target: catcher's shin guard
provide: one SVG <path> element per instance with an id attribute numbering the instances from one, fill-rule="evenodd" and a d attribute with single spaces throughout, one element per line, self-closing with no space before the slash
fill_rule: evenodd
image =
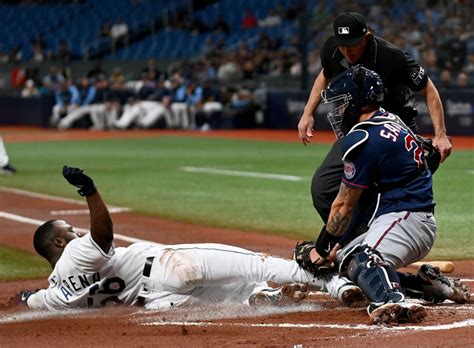
<path id="1" fill-rule="evenodd" d="M 404 300 L 404 295 L 398 291 L 398 285 L 395 280 L 395 288 L 392 284 L 389 274 L 393 277 L 394 272 L 388 271 L 383 265 L 383 259 L 368 248 L 364 248 L 366 249 L 353 255 L 349 263 L 347 272 L 350 279 L 356 283 L 364 292 L 368 299 L 376 305 L 380 305 L 384 303 L 393 302 L 399 302 Z"/>

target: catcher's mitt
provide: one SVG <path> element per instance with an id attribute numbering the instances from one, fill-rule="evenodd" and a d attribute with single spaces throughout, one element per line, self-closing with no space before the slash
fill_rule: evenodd
<path id="1" fill-rule="evenodd" d="M 314 249 L 316 249 L 316 244 L 311 241 L 305 241 L 301 242 L 297 242 L 297 243 L 294 249 L 293 257 L 300 266 L 307 271 L 311 272 L 315 277 L 320 277 L 335 271 L 335 267 L 334 263 L 327 260 L 324 261 L 324 263 L 318 265 L 314 262 L 311 261 L 310 252 Z"/>
<path id="2" fill-rule="evenodd" d="M 427 138 L 416 134 L 416 139 L 418 143 L 422 148 L 424 156 L 426 160 L 427 165 L 433 175 L 439 166 L 441 161 L 441 155 L 437 148 L 434 147 L 432 143 L 432 139 Z"/>

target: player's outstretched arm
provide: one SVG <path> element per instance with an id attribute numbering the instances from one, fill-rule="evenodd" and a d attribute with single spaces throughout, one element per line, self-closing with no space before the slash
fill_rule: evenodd
<path id="1" fill-rule="evenodd" d="M 91 235 L 93 239 L 106 254 L 111 248 L 113 240 L 113 224 L 109 212 L 96 187 L 92 179 L 84 173 L 82 169 L 73 167 L 63 166 L 63 175 L 70 184 L 79 188 L 78 193 L 82 196 L 86 197 L 90 213 Z"/>

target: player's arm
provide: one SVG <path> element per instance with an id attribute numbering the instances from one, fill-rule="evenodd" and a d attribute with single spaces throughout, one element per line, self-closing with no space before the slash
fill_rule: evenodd
<path id="1" fill-rule="evenodd" d="M 446 132 L 446 128 L 444 118 L 444 113 L 442 103 L 438 91 L 432 81 L 428 78 L 427 85 L 419 92 L 424 96 L 427 107 L 432 121 L 435 134 L 433 141 L 433 145 L 440 151 L 441 157 L 441 162 L 443 162 L 450 154 L 452 150 L 452 146 Z"/>
<path id="2" fill-rule="evenodd" d="M 311 92 L 304 109 L 302 117 L 300 119 L 298 126 L 299 137 L 302 141 L 305 146 L 310 142 L 313 135 L 312 133 L 314 124 L 314 113 L 321 101 L 321 91 L 325 89 L 329 83 L 329 79 L 326 78 L 324 74 L 324 69 L 321 70 L 314 83 Z"/>
<path id="3" fill-rule="evenodd" d="M 361 195 L 363 190 L 359 188 L 350 187 L 343 183 L 342 182 L 337 196 L 332 204 L 330 213 L 326 227 L 326 230 L 332 235 L 336 237 L 342 237 L 346 230 L 352 218 L 353 210 Z"/>
<path id="4" fill-rule="evenodd" d="M 96 187 L 93 181 L 90 177 L 83 173 L 83 169 L 65 166 L 63 168 L 63 175 L 69 183 L 79 188 L 78 193 L 82 196 L 86 197 L 90 213 L 91 233 L 92 238 L 105 253 L 108 253 L 112 245 L 113 239 L 113 224 L 109 212 Z"/>

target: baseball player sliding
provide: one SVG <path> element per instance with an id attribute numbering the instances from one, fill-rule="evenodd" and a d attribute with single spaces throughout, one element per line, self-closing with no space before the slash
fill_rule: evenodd
<path id="1" fill-rule="evenodd" d="M 110 304 L 143 305 L 148 309 L 164 309 L 205 302 L 218 302 L 222 301 L 260 305 L 297 302 L 305 298 L 308 288 L 327 291 L 335 297 L 358 289 L 346 278 L 335 276 L 318 278 L 302 268 L 293 260 L 270 256 L 231 246 L 219 244 L 201 244 L 159 245 L 151 243 L 136 243 L 126 247 L 114 247 L 113 224 L 108 211 L 92 179 L 84 173 L 82 169 L 64 166 L 63 175 L 69 183 L 79 188 L 78 193 L 86 197 L 90 212 L 90 233 L 81 236 L 64 220 L 49 220 L 39 227 L 34 236 L 34 246 L 36 251 L 50 262 L 53 270 L 49 278 L 49 287 L 35 292 L 22 292 L 21 300 L 31 308 L 55 310 L 82 307 L 99 307 Z M 278 288 L 271 288 L 266 281 L 283 285 Z"/>

